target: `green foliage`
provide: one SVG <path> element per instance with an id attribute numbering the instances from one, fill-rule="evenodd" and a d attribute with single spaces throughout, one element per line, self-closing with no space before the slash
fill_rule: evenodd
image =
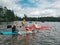
<path id="1" fill-rule="evenodd" d="M 14 11 L 12 11 L 8 9 L 5 7 L 4 8 L 0 7 L 0 22 L 5 21 L 3 22 L 7 21 L 6 22 L 10 21 L 14 21 L 19 20 L 19 17 L 15 16 Z"/>
<path id="2" fill-rule="evenodd" d="M 34 18 L 30 17 L 26 17 L 28 16 L 26 14 L 25 17 L 26 21 L 40 21 L 44 22 L 45 21 L 56 22 L 60 22 L 60 17 L 37 17 L 39 18 L 33 17 Z"/>
<path id="3" fill-rule="evenodd" d="M 7 7 L 2 8 L 4 7 L 0 7 L 0 22 L 3 22 L 1 21 L 5 22 L 6 20 L 6 22 L 13 21 L 21 21 L 22 19 L 22 18 L 15 15 L 14 12 L 14 11 L 7 9 Z M 25 13 L 23 18 L 27 20 L 25 21 L 40 21 L 44 22 L 45 21 L 49 21 L 56 22 L 56 21 L 60 22 L 60 17 L 37 17 L 39 18 L 33 17 L 27 17 L 27 15 Z"/>

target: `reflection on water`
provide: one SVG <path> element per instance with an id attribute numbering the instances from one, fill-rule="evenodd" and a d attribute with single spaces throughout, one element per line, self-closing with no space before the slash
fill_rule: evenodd
<path id="1" fill-rule="evenodd" d="M 40 25 L 49 25 L 53 27 L 49 30 L 40 30 L 39 32 L 31 34 L 25 35 L 0 35 L 0 45 L 60 45 L 60 23 L 59 22 L 53 23 L 55 22 L 49 22 L 41 23 L 40 21 Z M 7 29 L 10 30 L 12 29 Z M 3 29 L 2 31 L 4 31 Z M 29 24 L 29 23 L 28 22 L 28 24 Z M 31 24 L 30 23 L 30 25 L 31 25 Z"/>
<path id="2" fill-rule="evenodd" d="M 34 34 L 28 34 L 30 35 L 27 34 L 25 35 L 11 35 L 13 36 L 9 39 L 4 40 L 3 44 L 6 45 L 33 45 L 34 40 L 32 39 L 34 39 L 36 35 Z"/>

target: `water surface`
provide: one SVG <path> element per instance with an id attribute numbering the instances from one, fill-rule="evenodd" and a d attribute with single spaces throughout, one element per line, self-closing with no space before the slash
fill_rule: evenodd
<path id="1" fill-rule="evenodd" d="M 29 34 L 29 35 L 0 35 L 0 45 L 60 45 L 60 22 L 44 22 L 43 24 L 42 22 L 38 22 L 39 26 L 42 26 L 43 25 L 51 26 L 52 28 L 50 30 L 40 30 L 38 33 Z M 0 31 L 11 31 L 11 28 L 9 29 L 6 28 L 6 27 L 8 24 L 12 24 L 12 23 L 9 23 L 7 24 L 7 23 L 5 24 L 5 23 L 1 24 L 3 27 L 2 28 L 4 28 L 4 29 L 2 29 L 0 28 Z M 30 23 L 29 22 L 26 22 L 26 25 L 32 25 L 34 22 Z M 18 21 L 20 27 L 21 23 Z M 1 27 L 1 26 L 0 27 Z"/>

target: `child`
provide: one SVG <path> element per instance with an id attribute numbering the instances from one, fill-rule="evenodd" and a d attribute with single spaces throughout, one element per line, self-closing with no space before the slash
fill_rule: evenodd
<path id="1" fill-rule="evenodd" d="M 27 26 L 26 31 L 27 32 L 33 33 L 32 32 L 31 30 L 30 32 L 30 30 Z"/>
<path id="2" fill-rule="evenodd" d="M 13 25 L 12 30 L 13 34 L 16 30 L 16 26 L 14 25 Z"/>

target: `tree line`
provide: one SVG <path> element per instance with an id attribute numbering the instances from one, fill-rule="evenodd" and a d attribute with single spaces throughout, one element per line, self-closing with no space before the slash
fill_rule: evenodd
<path id="1" fill-rule="evenodd" d="M 15 15 L 13 10 L 7 9 L 7 7 L 4 7 L 0 6 L 0 22 L 5 22 L 16 21 L 20 21 L 24 18 L 26 21 L 42 21 L 42 22 L 46 21 L 55 22 L 60 22 L 60 17 L 29 17 L 25 14 L 24 13 L 24 17 L 22 18 Z"/>
<path id="2" fill-rule="evenodd" d="M 27 15 L 24 15 L 24 17 L 26 20 L 27 21 L 38 21 L 45 22 L 43 21 L 50 22 L 60 22 L 60 17 L 36 17 L 38 18 L 34 17 L 27 17 Z"/>
<path id="3" fill-rule="evenodd" d="M 0 22 L 4 22 L 15 21 L 20 19 L 21 18 L 15 15 L 13 10 L 7 9 L 7 7 L 4 7 L 0 6 Z"/>

